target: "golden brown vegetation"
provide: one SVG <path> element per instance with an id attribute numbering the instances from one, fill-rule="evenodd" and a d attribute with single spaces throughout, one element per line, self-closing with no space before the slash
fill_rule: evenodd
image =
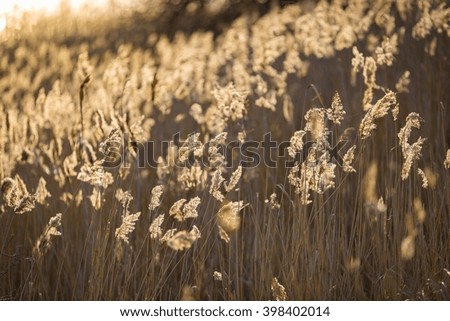
<path id="1" fill-rule="evenodd" d="M 285 5 L 267 4 L 265 11 L 250 6 L 215 30 L 189 28 L 172 31 L 163 2 L 154 3 L 152 14 L 144 10 L 128 15 L 116 10 L 106 14 L 77 15 L 66 8 L 54 16 L 25 16 L 0 34 L 0 167 L 2 200 L 0 218 L 0 298 L 20 300 L 178 300 L 186 297 L 207 300 L 237 300 L 450 299 L 450 127 L 449 62 L 450 9 L 443 1 L 336 0 Z M 223 155 L 224 144 L 259 142 L 255 149 L 262 161 L 267 150 L 261 143 L 268 132 L 276 142 L 287 142 L 283 156 L 273 155 L 274 166 L 262 163 L 244 166 L 245 155 L 235 152 Z M 214 8 L 199 1 L 177 1 L 186 5 L 172 14 L 211 19 L 228 11 L 226 1 Z M 141 161 L 148 141 L 155 142 L 155 167 Z M 139 27 L 146 18 L 150 28 Z"/>

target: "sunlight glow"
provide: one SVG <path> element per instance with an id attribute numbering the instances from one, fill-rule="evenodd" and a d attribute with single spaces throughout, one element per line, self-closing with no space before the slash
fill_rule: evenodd
<path id="1" fill-rule="evenodd" d="M 57 9 L 61 1 L 62 0 L 36 0 L 32 1 L 28 0 L 0 0 L 0 17 L 5 14 L 10 14 L 19 11 L 26 11 L 37 10 L 42 11 L 51 12 Z M 73 8 L 78 8 L 85 3 L 88 2 L 91 4 L 103 4 L 107 2 L 107 0 L 92 0 L 88 1 L 84 0 L 69 0 L 69 2 Z M 2 25 L 0 20 L 0 31 Z"/>
<path id="2" fill-rule="evenodd" d="M 6 18 L 2 16 L 0 16 L 0 32 L 4 30 L 6 27 Z"/>

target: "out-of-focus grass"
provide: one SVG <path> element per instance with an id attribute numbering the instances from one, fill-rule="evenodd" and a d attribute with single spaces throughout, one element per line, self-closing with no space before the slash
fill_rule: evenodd
<path id="1" fill-rule="evenodd" d="M 309 1 L 282 7 L 273 2 L 257 5 L 244 1 L 218 1 L 215 8 L 209 1 L 149 1 L 127 10 L 114 5 L 107 10 L 76 13 L 63 6 L 56 16 L 25 15 L 0 35 L 0 160 L 3 197 L 0 218 L 0 296 L 5 299 L 88 300 L 144 299 L 176 300 L 188 297 L 216 300 L 278 299 L 284 286 L 287 300 L 389 299 L 449 299 L 450 234 L 448 169 L 443 165 L 450 145 L 448 25 L 449 9 L 436 1 L 408 2 L 410 7 L 384 1 L 354 2 L 345 5 Z M 276 142 L 288 142 L 301 129 L 322 159 L 308 164 L 312 177 L 327 167 L 327 178 L 308 187 L 311 203 L 305 204 L 296 192 L 295 177 L 304 177 L 285 166 L 288 156 L 274 158 L 276 166 L 237 167 L 248 155 L 231 154 L 232 164 L 215 168 L 200 164 L 200 152 L 203 147 L 211 162 L 212 150 L 208 149 L 220 133 L 228 133 L 223 141 L 259 142 L 255 149 L 264 160 L 263 138 L 268 132 Z M 392 89 L 400 110 L 395 121 L 392 116 L 393 106 L 389 107 L 388 114 L 373 120 L 377 128 L 365 140 L 359 131 L 361 121 L 369 111 L 363 111 L 363 97 L 369 86 L 367 72 L 352 72 L 353 46 L 361 52 L 365 60 L 392 53 L 392 65 L 377 63 L 372 105 Z M 345 172 L 317 134 L 321 117 L 308 123 L 304 116 L 315 107 L 318 115 L 329 108 L 337 91 L 346 114 L 339 125 L 323 117 L 331 147 L 345 134 L 349 141 L 342 152 L 355 145 L 354 172 Z M 410 113 L 418 113 L 423 120 L 407 140 L 409 145 L 425 137 L 420 156 L 413 162 L 409 176 L 403 181 L 401 176 L 405 153 L 398 135 Z M 153 167 L 140 163 L 148 141 L 155 143 L 155 153 L 166 166 Z M 100 160 L 113 160 L 118 147 L 123 152 L 121 166 L 107 167 Z M 403 88 L 395 86 L 405 71 L 409 71 L 409 85 Z M 186 166 L 174 166 L 182 155 L 199 162 Z M 182 142 L 195 132 L 185 146 L 172 136 L 180 132 Z M 418 170 L 422 170 L 429 182 L 426 189 Z M 160 144 L 174 140 L 170 148 Z"/>

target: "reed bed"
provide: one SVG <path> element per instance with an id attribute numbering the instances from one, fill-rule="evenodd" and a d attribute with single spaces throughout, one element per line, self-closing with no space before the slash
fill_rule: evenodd
<path id="1" fill-rule="evenodd" d="M 114 8 L 106 12 L 74 12 L 64 6 L 53 15 L 30 14 L 15 18 L 0 35 L 0 174 L 2 198 L 0 208 L 0 298 L 6 300 L 450 300 L 450 126 L 449 63 L 450 8 L 444 1 L 337 0 L 255 4 L 219 2 L 187 1 L 148 1 L 128 12 Z M 187 18 L 182 26 L 169 16 Z"/>

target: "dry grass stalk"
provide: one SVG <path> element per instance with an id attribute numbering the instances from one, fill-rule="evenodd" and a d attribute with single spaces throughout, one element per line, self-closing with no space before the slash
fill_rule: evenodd
<path id="1" fill-rule="evenodd" d="M 157 239 L 161 238 L 162 232 L 161 224 L 162 225 L 164 221 L 164 214 L 160 214 L 154 219 L 149 228 L 150 236 L 153 239 Z"/>
<path id="2" fill-rule="evenodd" d="M 231 192 L 237 185 L 238 184 L 242 174 L 242 167 L 240 164 L 237 169 L 233 172 L 228 183 L 224 183 L 224 185 L 226 192 Z"/>
<path id="3" fill-rule="evenodd" d="M 85 86 L 89 83 L 91 79 L 91 75 L 87 75 L 84 79 L 80 86 L 79 95 L 80 116 L 81 128 L 81 141 L 84 141 L 84 121 L 83 106 L 85 94 Z"/>
<path id="4" fill-rule="evenodd" d="M 274 300 L 279 301 L 286 301 L 287 299 L 287 294 L 285 288 L 282 284 L 281 285 L 276 277 L 273 277 L 271 282 L 271 286 L 272 296 Z"/>
<path id="5" fill-rule="evenodd" d="M 221 281 L 223 280 L 222 275 L 222 273 L 217 271 L 214 271 L 213 276 L 214 280 L 217 281 Z"/>
<path id="6" fill-rule="evenodd" d="M 187 200 L 182 198 L 174 203 L 171 207 L 169 211 L 169 215 L 172 216 L 180 222 L 184 220 L 184 214 L 182 210 L 183 207 Z"/>
<path id="7" fill-rule="evenodd" d="M 174 250 L 181 251 L 191 248 L 191 247 L 195 241 L 201 237 L 201 234 L 197 227 L 194 225 L 191 230 L 192 231 L 180 231 L 176 233 L 169 239 L 166 242 L 167 245 Z"/>
<path id="8" fill-rule="evenodd" d="M 344 115 L 345 115 L 345 111 L 339 95 L 337 91 L 335 93 L 332 100 L 331 108 L 327 109 L 326 111 L 328 119 L 329 119 L 335 124 L 339 125 L 343 119 Z"/>
<path id="9" fill-rule="evenodd" d="M 322 109 L 317 108 L 313 108 L 309 110 L 308 110 L 305 116 L 306 123 L 305 127 L 305 131 L 307 131 L 311 132 L 313 140 L 318 140 L 325 136 L 326 134 L 325 132 L 327 128 L 326 129 L 325 122 L 325 111 Z"/>
<path id="10" fill-rule="evenodd" d="M 272 193 L 269 198 L 265 200 L 265 203 L 269 205 L 272 210 L 278 210 L 282 207 L 281 206 L 277 200 L 277 197 L 276 193 Z"/>
<path id="11" fill-rule="evenodd" d="M 182 199 L 174 203 L 172 207 L 169 212 L 170 215 L 174 215 L 175 218 L 179 221 L 183 221 L 189 218 L 194 218 L 194 219 L 198 217 L 197 207 L 200 205 L 201 201 L 199 197 L 195 197 L 190 200 L 190 201 L 186 203 L 186 200 Z M 182 209 L 181 211 L 181 207 L 183 207 Z"/>
<path id="12" fill-rule="evenodd" d="M 18 186 L 17 188 L 17 183 L 13 179 L 8 177 L 8 178 L 3 179 L 1 183 L 1 188 L 3 200 L 6 204 L 6 205 L 10 207 L 14 207 L 17 206 L 20 200 L 20 196 Z"/>
<path id="13" fill-rule="evenodd" d="M 386 94 L 373 105 L 368 106 L 367 109 L 368 110 L 361 122 L 360 127 L 360 134 L 363 139 L 370 137 L 372 133 L 376 128 L 375 120 L 384 117 L 392 106 L 396 106 L 397 101 L 395 95 L 392 91 L 388 91 Z"/>
<path id="14" fill-rule="evenodd" d="M 129 234 L 133 232 L 135 228 L 135 224 L 138 220 L 140 216 L 141 212 L 138 212 L 132 215 L 129 211 L 129 206 L 133 198 L 129 191 L 123 191 L 122 189 L 118 189 L 115 195 L 116 199 L 122 204 L 123 211 L 122 216 L 122 222 L 119 228 L 116 229 L 115 233 L 115 237 L 119 240 L 121 240 L 128 244 L 129 244 L 129 237 L 128 239 Z"/>
<path id="15" fill-rule="evenodd" d="M 2 196 L 3 200 L 7 206 L 13 208 L 16 214 L 23 214 L 29 212 L 33 210 L 35 206 L 36 194 L 33 195 L 29 194 L 25 184 L 20 176 L 16 175 L 15 179 L 14 179 L 8 177 L 2 180 L 1 184 L 1 188 Z"/>
<path id="16" fill-rule="evenodd" d="M 151 194 L 151 198 L 150 203 L 148 208 L 152 211 L 159 207 L 161 204 L 161 197 L 163 193 L 164 189 L 165 188 L 161 185 L 156 185 L 152 190 Z"/>
<path id="17" fill-rule="evenodd" d="M 208 157 L 209 165 L 214 168 L 216 168 L 225 165 L 225 159 L 224 154 L 220 152 L 221 146 L 224 146 L 226 142 L 227 136 L 227 132 L 222 132 L 210 140 L 208 146 Z"/>
<path id="18" fill-rule="evenodd" d="M 303 138 L 306 134 L 308 132 L 301 130 L 300 131 L 296 131 L 290 140 L 290 145 L 288 148 L 288 152 L 290 156 L 290 157 L 295 158 L 297 153 L 302 152 L 303 146 Z"/>
<path id="19" fill-rule="evenodd" d="M 418 175 L 421 177 L 422 181 L 422 187 L 424 188 L 428 188 L 429 185 L 427 177 L 425 173 L 422 169 L 418 168 Z"/>
<path id="20" fill-rule="evenodd" d="M 163 244 L 165 243 L 173 237 L 177 231 L 177 228 L 175 228 L 167 230 L 164 234 L 160 239 L 160 243 Z"/>
<path id="21" fill-rule="evenodd" d="M 45 229 L 38 239 L 35 244 L 34 251 L 34 255 L 39 258 L 46 254 L 51 247 L 52 243 L 51 244 L 51 239 L 55 236 L 62 236 L 61 232 L 57 230 L 61 225 L 62 214 L 59 213 L 52 217 L 49 221 Z"/>
<path id="22" fill-rule="evenodd" d="M 420 128 L 420 123 L 424 121 L 420 117 L 417 113 L 410 113 L 407 117 L 405 127 L 401 128 L 398 134 L 399 140 L 403 155 L 404 161 L 402 169 L 402 180 L 406 180 L 408 178 L 413 162 L 421 158 L 421 154 L 422 146 L 426 139 L 421 137 L 419 137 L 417 141 L 411 145 L 408 142 L 412 129 L 413 128 Z"/>
<path id="23" fill-rule="evenodd" d="M 444 166 L 446 169 L 450 169 L 450 149 L 448 149 L 446 153 L 446 158 L 444 162 Z"/>
<path id="24" fill-rule="evenodd" d="M 222 176 L 222 171 L 219 169 L 213 173 L 211 180 L 211 185 L 209 191 L 210 194 L 217 200 L 221 202 L 225 199 L 225 197 L 220 190 L 222 184 L 225 180 Z"/>
<path id="25" fill-rule="evenodd" d="M 116 229 L 115 234 L 116 238 L 123 241 L 128 244 L 129 243 L 129 239 L 128 238 L 130 233 L 134 232 L 136 222 L 139 219 L 141 212 L 136 212 L 138 213 L 123 215 L 122 218 L 122 223 L 120 227 Z"/>
<path id="26" fill-rule="evenodd" d="M 239 215 L 239 211 L 243 208 L 243 201 L 237 202 L 226 202 L 219 210 L 216 216 L 218 225 L 225 231 L 228 235 L 233 233 L 239 229 L 241 221 L 241 219 Z"/>
<path id="27" fill-rule="evenodd" d="M 180 148 L 178 151 L 178 157 L 177 161 L 181 164 L 184 164 L 188 159 L 191 153 L 195 154 L 193 155 L 197 157 L 198 157 L 202 156 L 203 152 L 203 147 L 202 143 L 198 140 L 200 135 L 200 133 L 195 133 L 193 134 L 188 136 L 188 137 L 185 142 Z"/>
<path id="28" fill-rule="evenodd" d="M 354 145 L 347 151 L 343 158 L 343 170 L 346 172 L 356 172 L 356 170 L 352 167 L 352 163 L 354 158 L 354 152 L 356 148 L 356 145 Z"/>

